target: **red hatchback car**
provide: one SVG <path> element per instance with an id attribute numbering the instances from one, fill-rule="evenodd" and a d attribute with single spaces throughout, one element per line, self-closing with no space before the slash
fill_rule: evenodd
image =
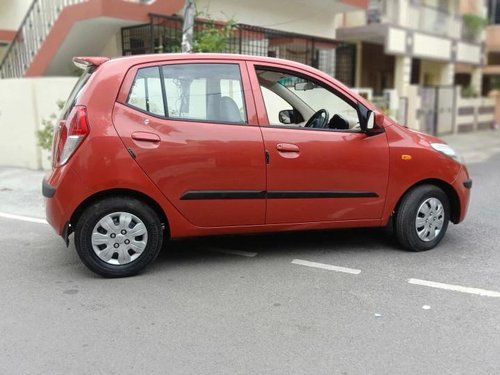
<path id="1" fill-rule="evenodd" d="M 460 223 L 466 214 L 472 182 L 466 168 L 452 148 L 437 138 L 410 130 L 378 112 L 373 105 L 328 75 L 308 66 L 284 60 L 251 56 L 215 54 L 157 54 L 113 59 L 92 57 L 74 58 L 75 64 L 85 70 L 66 103 L 53 140 L 53 168 L 43 181 L 47 220 L 68 244 L 68 235 L 74 232 L 76 249 L 84 264 L 98 274 L 109 277 L 130 276 L 140 271 L 156 258 L 165 239 L 226 234 L 356 227 L 382 227 L 391 223 L 401 246 L 414 251 L 428 250 L 436 246 L 444 236 L 449 222 Z"/>

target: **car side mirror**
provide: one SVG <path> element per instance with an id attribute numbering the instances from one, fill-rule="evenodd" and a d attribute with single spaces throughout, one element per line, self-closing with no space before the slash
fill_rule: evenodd
<path id="1" fill-rule="evenodd" d="M 362 130 L 366 132 L 366 131 L 370 131 L 374 129 L 376 124 L 377 126 L 381 126 L 384 120 L 384 115 L 381 113 L 375 112 L 371 110 L 368 110 L 367 113 L 366 117 L 366 121 L 362 126 Z"/>
<path id="2" fill-rule="evenodd" d="M 375 117 L 374 121 L 376 126 L 382 127 L 384 122 L 385 117 L 383 113 L 375 112 Z"/>
<path id="3" fill-rule="evenodd" d="M 294 111 L 292 110 L 283 110 L 279 112 L 279 122 L 283 124 L 291 124 L 294 116 Z"/>
<path id="4" fill-rule="evenodd" d="M 366 131 L 372 130 L 374 128 L 375 122 L 375 115 L 373 111 L 369 111 L 367 115 L 366 127 Z"/>

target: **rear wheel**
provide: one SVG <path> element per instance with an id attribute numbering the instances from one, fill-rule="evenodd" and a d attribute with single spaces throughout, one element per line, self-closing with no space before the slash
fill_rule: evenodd
<path id="1" fill-rule="evenodd" d="M 449 200 L 446 194 L 439 188 L 433 185 L 423 185 L 415 187 L 411 190 L 403 197 L 396 214 L 394 225 L 394 229 L 398 242 L 407 249 L 413 251 L 423 251 L 432 249 L 441 241 L 445 234 L 447 229 L 450 215 L 450 209 Z"/>
<path id="2" fill-rule="evenodd" d="M 105 277 L 124 277 L 137 274 L 156 258 L 161 248 L 163 237 L 162 226 L 157 214 L 146 204 L 134 198 L 116 197 L 106 199 L 95 203 L 86 209 L 78 221 L 75 231 L 75 243 L 76 249 L 83 263 L 92 271 Z"/>

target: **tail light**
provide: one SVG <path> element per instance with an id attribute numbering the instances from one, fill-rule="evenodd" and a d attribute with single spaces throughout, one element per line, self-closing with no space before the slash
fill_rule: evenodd
<path id="1" fill-rule="evenodd" d="M 85 106 L 74 106 L 70 113 L 65 120 L 61 120 L 54 134 L 53 149 L 52 154 L 54 167 L 59 167 L 65 164 L 71 157 L 89 133 L 90 130 L 88 122 L 87 110 Z"/>

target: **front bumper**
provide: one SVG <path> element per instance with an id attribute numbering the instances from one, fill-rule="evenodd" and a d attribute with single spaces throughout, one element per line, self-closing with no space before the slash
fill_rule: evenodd
<path id="1" fill-rule="evenodd" d="M 470 179 L 466 166 L 463 166 L 460 171 L 456 179 L 452 185 L 459 199 L 460 207 L 459 211 L 458 220 L 454 220 L 455 224 L 462 222 L 464 220 L 468 210 L 470 199 L 470 193 L 472 186 L 472 179 Z"/>
<path id="2" fill-rule="evenodd" d="M 45 178 L 44 177 L 42 184 L 42 195 L 46 198 L 52 198 L 55 194 L 57 189 L 51 185 L 49 183 L 47 179 Z"/>

